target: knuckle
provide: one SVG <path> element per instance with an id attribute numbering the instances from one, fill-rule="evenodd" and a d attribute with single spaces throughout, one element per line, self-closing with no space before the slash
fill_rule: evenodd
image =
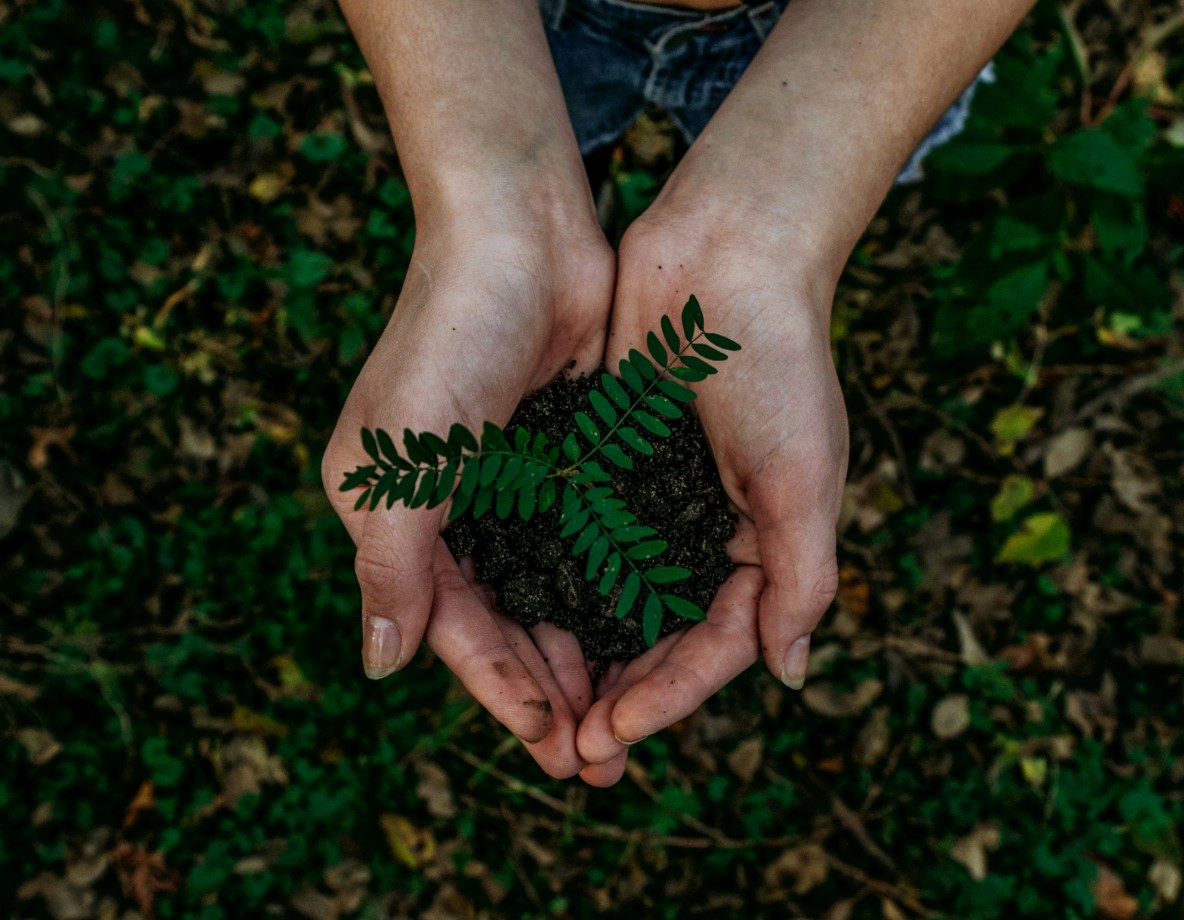
<path id="1" fill-rule="evenodd" d="M 815 582 L 808 600 L 810 611 L 821 618 L 836 596 L 839 586 L 839 574 L 836 560 L 832 560 L 824 572 Z"/>
<path id="2" fill-rule="evenodd" d="M 399 581 L 399 569 L 393 560 L 388 557 L 380 556 L 371 551 L 360 551 L 355 560 L 355 573 L 358 583 L 364 592 L 386 589 Z"/>

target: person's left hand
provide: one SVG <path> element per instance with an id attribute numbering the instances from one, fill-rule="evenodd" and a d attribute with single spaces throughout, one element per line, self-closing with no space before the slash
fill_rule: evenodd
<path id="1" fill-rule="evenodd" d="M 803 686 L 811 634 L 837 591 L 836 529 L 847 465 L 847 421 L 829 344 L 829 315 L 835 280 L 827 270 L 811 270 L 809 258 L 795 258 L 793 243 L 744 219 L 730 222 L 722 215 L 675 215 L 658 204 L 631 227 L 621 244 L 607 365 L 612 369 L 631 347 L 644 348 L 645 335 L 667 314 L 677 321 L 689 294 L 699 297 L 708 327 L 742 343 L 742 349 L 699 385 L 696 407 L 739 522 L 728 552 L 738 567 L 717 593 L 705 621 L 667 637 L 625 667 L 615 666 L 580 726 L 577 739 L 580 756 L 589 764 L 579 774 L 590 785 L 609 786 L 621 778 L 628 746 L 684 718 L 762 655 L 773 674 L 794 690 Z"/>

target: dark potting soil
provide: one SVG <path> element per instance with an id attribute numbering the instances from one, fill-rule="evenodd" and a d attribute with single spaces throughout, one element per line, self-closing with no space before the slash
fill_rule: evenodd
<path id="1" fill-rule="evenodd" d="M 614 612 L 624 577 L 607 597 L 600 596 L 596 582 L 584 579 L 586 556 L 572 556 L 573 540 L 560 538 L 560 501 L 527 523 L 513 516 L 503 520 L 490 512 L 475 522 L 468 512 L 449 526 L 443 536 L 456 556 L 473 556 L 477 577 L 494 588 L 499 609 L 527 627 L 547 620 L 576 634 L 587 658 L 602 663 L 636 657 L 646 648 L 641 632 L 642 597 L 628 616 L 618 620 Z M 642 524 L 653 527 L 670 548 L 647 565 L 683 566 L 693 573 L 690 579 L 669 586 L 671 591 L 707 610 L 720 585 L 734 569 L 723 546 L 733 535 L 735 526 L 719 476 L 697 416 L 688 410 L 680 420 L 666 420 L 672 434 L 666 438 L 651 437 L 655 454 L 647 457 L 629 449 L 635 469 L 625 471 L 603 461 L 602 466 L 614 475 L 612 486 Z M 575 430 L 574 412 L 591 410 L 587 397 L 594 378 L 561 378 L 524 399 L 505 429 L 511 438 L 516 427 L 546 432 L 552 444 L 560 444 L 568 432 Z M 667 611 L 664 615 L 662 636 L 692 623 Z"/>

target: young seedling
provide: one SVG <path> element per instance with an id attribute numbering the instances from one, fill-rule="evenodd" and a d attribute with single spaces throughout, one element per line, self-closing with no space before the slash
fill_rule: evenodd
<path id="1" fill-rule="evenodd" d="M 514 513 L 526 521 L 560 503 L 560 537 L 573 540 L 573 556 L 586 555 L 585 577 L 607 598 L 621 581 L 614 613 L 623 619 L 641 601 L 643 639 L 651 647 L 659 635 L 665 610 L 689 620 L 702 620 L 706 614 L 696 605 L 666 588 L 692 576 L 687 568 L 660 564 L 659 557 L 668 547 L 653 528 L 641 524 L 611 487 L 612 477 L 599 460 L 623 469 L 632 469 L 635 461 L 625 447 L 644 457 L 655 453 L 651 440 L 672 434 L 664 419 L 679 419 L 696 394 L 682 383 L 703 381 L 740 345 L 722 335 L 704 331 L 702 309 L 693 295 L 681 313 L 682 337 L 668 316 L 661 320 L 661 338 L 654 330 L 647 334 L 648 357 L 634 348 L 619 365 L 620 379 L 604 372 L 588 396 L 592 412 L 575 412 L 575 427 L 557 447 L 545 435 L 518 427 L 511 436 L 488 420 L 479 436 L 462 424 L 453 424 L 446 438 L 427 432 L 403 431 L 403 455 L 387 431 L 362 429 L 362 447 L 373 462 L 346 473 L 341 491 L 363 488 L 354 508 L 375 510 L 384 499 L 389 510 L 398 501 L 411 508 L 440 506 L 451 497 L 450 522 L 470 510 L 475 519 L 492 510 L 502 520 Z"/>

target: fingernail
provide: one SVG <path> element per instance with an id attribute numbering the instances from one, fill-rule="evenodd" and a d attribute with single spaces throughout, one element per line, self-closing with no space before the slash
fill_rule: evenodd
<path id="1" fill-rule="evenodd" d="M 617 736 L 614 731 L 614 738 L 621 744 L 627 747 L 630 747 L 646 739 L 648 735 L 638 738 L 632 741 L 626 741 Z"/>
<path id="2" fill-rule="evenodd" d="M 792 644 L 786 654 L 781 669 L 781 681 L 792 690 L 801 690 L 804 685 L 809 657 L 810 641 L 810 635 L 801 637 Z"/>
<path id="3" fill-rule="evenodd" d="M 397 625 L 387 618 L 371 616 L 366 618 L 365 622 L 362 652 L 364 671 L 367 677 L 373 680 L 379 680 L 398 670 L 401 660 L 401 636 Z"/>

